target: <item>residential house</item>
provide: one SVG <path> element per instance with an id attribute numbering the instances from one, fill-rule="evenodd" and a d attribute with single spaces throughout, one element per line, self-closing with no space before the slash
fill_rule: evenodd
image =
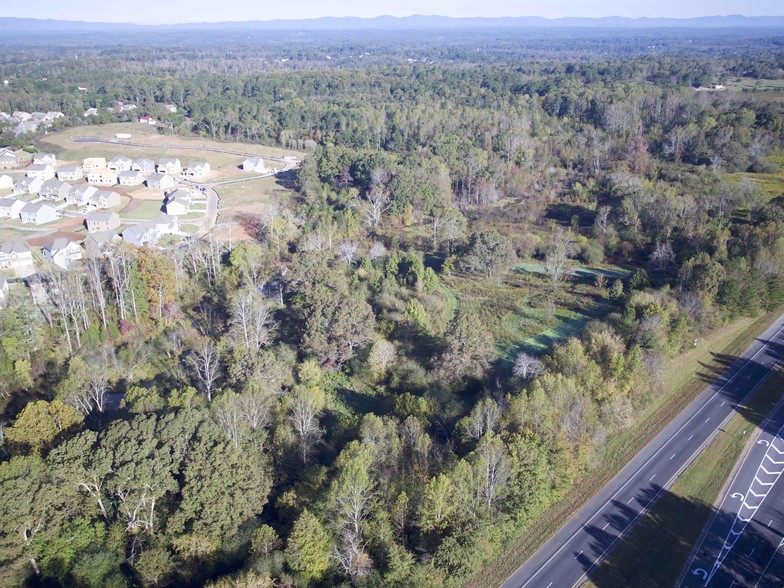
<path id="1" fill-rule="evenodd" d="M 29 120 L 24 122 L 20 123 L 14 128 L 14 132 L 15 136 L 31 133 L 37 132 L 40 125 L 39 121 Z"/>
<path id="2" fill-rule="evenodd" d="M 12 152 L 4 149 L 4 152 L 0 153 L 0 169 L 12 169 L 18 167 L 18 163 L 16 155 Z"/>
<path id="3" fill-rule="evenodd" d="M 111 159 L 107 164 L 108 169 L 119 172 L 124 171 L 130 170 L 133 162 L 131 158 L 123 156 L 118 156 Z"/>
<path id="4" fill-rule="evenodd" d="M 46 204 L 29 202 L 20 210 L 20 215 L 22 223 L 30 223 L 38 225 L 43 224 L 57 220 L 59 218 L 58 211 L 52 206 Z"/>
<path id="5" fill-rule="evenodd" d="M 25 176 L 16 181 L 13 187 L 13 195 L 37 194 L 45 181 L 38 178 L 29 177 Z"/>
<path id="6" fill-rule="evenodd" d="M 48 200 L 59 201 L 64 200 L 73 188 L 73 186 L 65 182 L 55 179 L 50 179 L 43 183 L 39 191 L 39 196 Z"/>
<path id="7" fill-rule="evenodd" d="M 82 244 L 89 256 L 96 256 L 102 254 L 109 244 L 121 238 L 113 230 L 108 230 L 89 234 Z"/>
<path id="8" fill-rule="evenodd" d="M 14 111 L 11 116 L 21 122 L 29 121 L 30 120 L 32 116 L 30 113 L 22 111 Z"/>
<path id="9" fill-rule="evenodd" d="M 146 180 L 147 187 L 158 190 L 165 190 L 173 187 L 176 183 L 174 178 L 170 175 L 163 173 L 152 173 Z"/>
<path id="10" fill-rule="evenodd" d="M 51 153 L 38 153 L 33 155 L 32 164 L 47 164 L 52 166 L 56 166 L 56 155 Z"/>
<path id="11" fill-rule="evenodd" d="M 152 125 L 156 125 L 157 123 L 156 119 L 151 116 L 148 115 L 146 116 L 139 117 L 139 123 L 144 124 Z"/>
<path id="12" fill-rule="evenodd" d="M 50 121 L 52 122 L 60 118 L 64 118 L 65 115 L 61 112 L 55 111 L 50 111 L 46 113 L 45 118 L 46 121 Z"/>
<path id="13" fill-rule="evenodd" d="M 85 117 L 94 116 L 98 116 L 99 114 L 98 109 L 96 108 L 89 108 L 84 112 L 83 116 Z"/>
<path id="14" fill-rule="evenodd" d="M 8 218 L 15 219 L 19 218 L 21 209 L 26 205 L 26 201 L 11 197 L 4 198 L 0 198 L 0 218 Z"/>
<path id="15" fill-rule="evenodd" d="M 183 169 L 183 175 L 187 177 L 194 178 L 200 178 L 205 176 L 209 174 L 211 170 L 210 168 L 210 164 L 206 162 L 190 162 L 187 167 Z"/>
<path id="16" fill-rule="evenodd" d="M 83 159 L 83 163 L 82 168 L 84 172 L 89 172 L 95 170 L 106 168 L 106 162 L 105 158 L 101 157 L 91 157 Z"/>
<path id="17" fill-rule="evenodd" d="M 91 199 L 98 191 L 95 187 L 82 184 L 74 187 L 66 197 L 66 202 L 70 205 L 81 206 L 85 206 L 91 203 Z"/>
<path id="18" fill-rule="evenodd" d="M 34 267 L 34 262 L 32 253 L 28 246 L 22 241 L 13 241 L 0 244 L 0 269 L 29 269 Z"/>
<path id="19" fill-rule="evenodd" d="M 8 189 L 12 189 L 14 183 L 13 179 L 10 175 L 4 174 L 6 175 L 0 175 L 0 190 Z"/>
<path id="20" fill-rule="evenodd" d="M 124 171 L 120 172 L 118 176 L 119 184 L 123 186 L 135 186 L 139 185 L 143 183 L 145 179 L 143 175 L 140 171 Z"/>
<path id="21" fill-rule="evenodd" d="M 190 191 L 185 189 L 178 189 L 166 194 L 163 209 L 166 214 L 173 215 L 186 215 L 190 212 L 191 198 Z"/>
<path id="22" fill-rule="evenodd" d="M 179 159 L 173 158 L 165 158 L 160 160 L 157 169 L 157 173 L 164 173 L 173 174 L 180 173 L 182 170 L 181 163 Z"/>
<path id="23" fill-rule="evenodd" d="M 263 159 L 260 157 L 253 157 L 247 159 L 242 162 L 241 166 L 243 170 L 249 171 L 253 171 L 261 173 L 266 173 L 266 170 Z"/>
<path id="24" fill-rule="evenodd" d="M 62 181 L 79 181 L 84 177 L 82 169 L 78 166 L 65 166 L 58 169 L 56 173 L 58 179 Z"/>
<path id="25" fill-rule="evenodd" d="M 121 205 L 121 198 L 119 194 L 113 191 L 103 190 L 98 191 L 91 197 L 90 204 L 99 209 L 106 209 L 115 207 Z"/>
<path id="26" fill-rule="evenodd" d="M 37 178 L 45 181 L 55 177 L 55 168 L 50 164 L 39 163 L 30 165 L 27 169 L 25 175 L 29 177 Z"/>
<path id="27" fill-rule="evenodd" d="M 89 213 L 84 222 L 89 233 L 94 233 L 108 231 L 116 229 L 120 226 L 120 217 L 116 212 L 100 211 Z"/>
<path id="28" fill-rule="evenodd" d="M 154 173 L 156 170 L 156 166 L 154 160 L 142 158 L 133 161 L 130 169 L 133 171 L 137 171 L 145 173 Z"/>
<path id="29" fill-rule="evenodd" d="M 49 244 L 43 247 L 42 252 L 46 258 L 59 267 L 65 270 L 69 269 L 74 262 L 82 258 L 82 248 L 75 242 L 65 238 L 59 237 Z"/>
<path id="30" fill-rule="evenodd" d="M 167 214 L 161 214 L 152 221 L 160 235 L 167 235 L 179 233 L 179 222 L 178 217 Z"/>
<path id="31" fill-rule="evenodd" d="M 93 170 L 88 173 L 87 177 L 87 181 L 92 184 L 109 185 L 114 185 L 118 183 L 118 174 L 114 171 L 106 169 L 102 169 L 98 170 Z"/>
<path id="32" fill-rule="evenodd" d="M 121 234 L 122 239 L 127 242 L 136 246 L 153 245 L 159 240 L 159 234 L 156 225 L 150 221 L 147 221 L 142 223 L 128 227 Z"/>

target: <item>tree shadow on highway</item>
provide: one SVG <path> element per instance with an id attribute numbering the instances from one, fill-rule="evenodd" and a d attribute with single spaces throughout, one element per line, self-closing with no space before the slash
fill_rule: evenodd
<path id="1" fill-rule="evenodd" d="M 755 359 L 747 363 L 748 359 L 736 355 L 711 352 L 712 359 L 711 363 L 699 362 L 702 369 L 696 375 L 704 382 L 717 385 L 721 387 L 729 383 L 739 369 L 744 369 L 746 373 L 751 373 L 754 377 L 748 380 L 754 385 L 766 373 L 770 370 L 770 366 L 765 366 Z M 784 361 L 784 345 L 764 339 L 757 340 L 767 345 L 775 361 Z"/>
<path id="2" fill-rule="evenodd" d="M 618 515 L 598 518 L 588 529 L 594 540 L 589 549 L 575 556 L 588 574 L 590 580 L 597 588 L 616 588 L 622 586 L 646 588 L 675 586 L 683 570 L 683 587 L 705 586 L 705 579 L 714 567 L 720 548 L 735 517 L 726 513 L 717 513 L 712 506 L 684 498 L 664 490 L 659 485 L 651 485 L 635 499 L 643 502 L 654 501 L 655 505 L 649 513 L 640 519 L 622 541 L 614 541 L 635 516 L 635 510 L 624 504 L 616 504 Z M 763 533 L 762 527 L 768 522 L 752 519 L 709 585 L 728 586 L 734 578 L 736 586 L 754 586 L 763 574 L 759 586 L 784 586 L 784 552 L 777 550 L 781 536 L 771 532 Z M 692 548 L 698 541 L 705 523 L 713 522 L 708 539 L 697 554 L 696 562 L 691 561 Z M 610 556 L 595 568 L 594 562 L 606 551 Z"/>

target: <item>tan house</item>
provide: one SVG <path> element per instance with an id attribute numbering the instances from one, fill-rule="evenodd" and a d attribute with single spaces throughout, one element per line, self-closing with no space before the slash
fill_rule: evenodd
<path id="1" fill-rule="evenodd" d="M 85 225 L 89 233 L 94 233 L 108 231 L 117 229 L 120 225 L 120 216 L 115 212 L 101 211 L 97 211 L 89 214 L 85 220 Z"/>
<path id="2" fill-rule="evenodd" d="M 118 183 L 118 176 L 117 172 L 107 169 L 102 169 L 98 170 L 93 170 L 88 173 L 87 177 L 87 181 L 92 184 L 107 185 L 114 185 Z"/>
<path id="3" fill-rule="evenodd" d="M 114 171 L 118 172 L 130 170 L 133 163 L 133 161 L 131 158 L 123 156 L 118 156 L 111 159 L 107 164 L 107 168 Z"/>
<path id="4" fill-rule="evenodd" d="M 84 178 L 82 168 L 75 166 L 65 166 L 58 169 L 56 173 L 58 179 L 62 181 L 78 181 Z"/>
<path id="5" fill-rule="evenodd" d="M 107 164 L 105 158 L 101 157 L 91 157 L 83 160 L 82 168 L 84 172 L 89 172 L 95 170 L 106 168 Z"/>

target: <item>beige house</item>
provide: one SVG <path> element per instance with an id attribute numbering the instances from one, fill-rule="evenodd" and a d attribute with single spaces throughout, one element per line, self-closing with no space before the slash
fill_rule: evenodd
<path id="1" fill-rule="evenodd" d="M 147 187 L 158 190 L 166 190 L 173 187 L 176 183 L 174 178 L 171 175 L 159 173 L 153 173 L 146 180 Z"/>
<path id="2" fill-rule="evenodd" d="M 118 183 L 118 176 L 117 172 L 107 169 L 102 169 L 98 170 L 93 170 L 88 173 L 87 177 L 87 181 L 92 184 L 107 185 L 114 185 Z"/>
<path id="3" fill-rule="evenodd" d="M 82 168 L 75 166 L 65 166 L 58 169 L 56 173 L 58 179 L 62 181 L 78 181 L 84 178 Z"/>
<path id="4" fill-rule="evenodd" d="M 101 211 L 97 211 L 89 214 L 85 220 L 85 225 L 89 233 L 94 233 L 108 231 L 117 229 L 120 225 L 120 216 L 115 212 Z"/>
<path id="5" fill-rule="evenodd" d="M 106 162 L 105 158 L 101 157 L 91 157 L 83 160 L 82 168 L 84 172 L 88 172 L 99 169 L 106 168 Z"/>

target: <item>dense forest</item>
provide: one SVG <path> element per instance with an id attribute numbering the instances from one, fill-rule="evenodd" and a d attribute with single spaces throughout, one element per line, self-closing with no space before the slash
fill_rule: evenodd
<path id="1" fill-rule="evenodd" d="M 0 110 L 59 110 L 68 115 L 55 125 L 100 124 L 130 116 L 104 110 L 121 99 L 167 123 L 159 131 L 275 145 L 308 151 L 295 177 L 279 180 L 292 189 L 290 199 L 272 203 L 255 226 L 255 239 L 236 242 L 222 230 L 165 251 L 122 244 L 68 272 L 49 266 L 26 288 L 14 288 L 0 317 L 0 584 L 43 586 L 457 586 L 483 568 L 602 458 L 606 440 L 629 428 L 668 385 L 663 376 L 667 362 L 713 328 L 784 305 L 784 194 L 764 190 L 750 178 L 780 171 L 784 134 L 784 102 L 775 94 L 694 89 L 738 77 L 784 77 L 784 37 L 770 32 L 694 33 L 703 43 L 686 43 L 684 32 L 553 34 L 517 43 L 509 32 L 430 40 L 423 36 L 291 41 L 286 50 L 226 38 L 180 47 L 64 41 L 29 51 L 12 38 L 0 64 Z M 522 336 L 579 312 L 588 318 L 574 333 L 537 347 Z M 25 146 L 33 139 L 5 132 L 0 144 Z M 670 48 L 652 55 L 647 48 L 663 37 Z M 89 107 L 102 107 L 97 117 L 82 117 Z M 366 65 L 347 55 L 368 54 Z"/>

